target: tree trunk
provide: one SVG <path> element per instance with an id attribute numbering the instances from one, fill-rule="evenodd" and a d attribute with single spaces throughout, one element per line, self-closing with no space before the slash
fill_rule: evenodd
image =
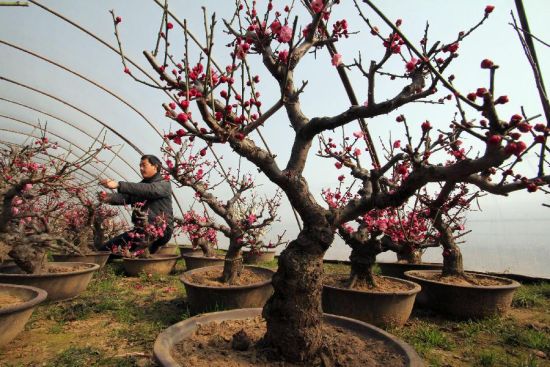
<path id="1" fill-rule="evenodd" d="M 454 246 L 450 248 L 445 248 L 443 252 L 443 265 L 442 276 L 464 276 L 463 261 L 461 252 L 458 246 Z"/>
<path id="2" fill-rule="evenodd" d="M 418 264 L 422 262 L 422 252 L 409 246 L 405 246 L 405 248 L 401 251 L 396 253 L 398 261 L 399 262 L 405 262 L 409 264 Z"/>
<path id="3" fill-rule="evenodd" d="M 223 271 L 222 280 L 225 283 L 230 284 L 234 284 L 236 279 L 240 274 L 242 270 L 243 266 L 243 262 L 241 250 L 241 246 L 234 240 L 230 238 L 230 245 L 227 253 L 225 257 L 224 267 Z"/>
<path id="4" fill-rule="evenodd" d="M 40 274 L 42 271 L 45 264 L 45 259 L 46 253 L 45 249 L 37 246 L 23 245 L 15 245 L 12 249 L 8 254 L 22 270 L 29 274 Z"/>
<path id="5" fill-rule="evenodd" d="M 370 247 L 368 242 L 361 246 L 354 246 L 350 255 L 351 269 L 350 275 L 349 288 L 353 288 L 357 286 L 366 285 L 370 287 L 376 287 L 376 283 L 374 279 L 373 269 L 376 259 L 376 252 Z"/>
<path id="6" fill-rule="evenodd" d="M 272 280 L 274 293 L 264 307 L 263 315 L 267 323 L 267 332 L 262 342 L 281 356 L 287 361 L 294 362 L 310 363 L 320 356 L 320 350 L 322 346 L 322 313 L 321 304 L 323 255 L 332 242 L 334 235 L 330 229 L 321 227 L 304 228 L 296 240 L 292 241 L 281 254 L 278 261 L 278 269 Z"/>
<path id="7" fill-rule="evenodd" d="M 212 246 L 206 239 L 202 238 L 199 238 L 194 240 L 195 244 L 194 242 L 193 248 L 198 247 L 202 250 L 204 258 L 205 257 L 214 257 L 215 255 L 214 248 L 213 250 Z"/>

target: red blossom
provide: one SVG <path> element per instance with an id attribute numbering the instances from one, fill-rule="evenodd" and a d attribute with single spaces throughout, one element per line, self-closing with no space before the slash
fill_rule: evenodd
<path id="1" fill-rule="evenodd" d="M 486 15 L 492 13 L 494 9 L 496 7 L 492 5 L 488 5 L 486 6 L 484 11 Z"/>
<path id="2" fill-rule="evenodd" d="M 493 67 L 494 65 L 493 61 L 492 61 L 489 59 L 483 59 L 480 65 L 482 69 L 489 69 Z"/>
<path id="3" fill-rule="evenodd" d="M 498 100 L 495 100 L 495 104 L 504 104 L 510 101 L 509 100 L 509 99 L 507 95 L 502 95 L 504 96 L 500 96 L 496 99 Z"/>

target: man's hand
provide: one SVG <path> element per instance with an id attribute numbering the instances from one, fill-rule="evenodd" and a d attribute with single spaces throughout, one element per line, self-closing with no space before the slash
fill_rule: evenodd
<path id="1" fill-rule="evenodd" d="M 107 202 L 108 198 L 108 194 L 104 191 L 102 191 L 98 193 L 98 199 L 99 201 L 104 203 Z"/>
<path id="2" fill-rule="evenodd" d="M 119 186 L 118 182 L 110 179 L 101 179 L 100 182 L 100 184 L 104 187 L 111 189 L 117 189 Z"/>

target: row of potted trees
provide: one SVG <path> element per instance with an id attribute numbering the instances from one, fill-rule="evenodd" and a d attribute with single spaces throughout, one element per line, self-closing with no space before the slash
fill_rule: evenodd
<path id="1" fill-rule="evenodd" d="M 234 208 L 251 182 L 222 172 L 221 176 L 231 184 L 233 195 L 226 203 L 216 199 L 210 190 L 218 185 L 204 179 L 216 169 L 213 161 L 201 161 L 215 145 L 227 145 L 235 155 L 253 165 L 284 193 L 303 224 L 296 238 L 290 241 L 278 258 L 278 268 L 272 279 L 273 293 L 262 309 L 187 320 L 170 328 L 158 338 L 154 353 L 163 365 L 177 365 L 167 351 L 173 343 L 189 336 L 197 323 L 222 318 L 239 319 L 261 313 L 267 324 L 260 345 L 270 350 L 274 359 L 309 364 L 330 362 L 333 356 L 325 354 L 324 327 L 334 322 L 322 314 L 322 306 L 337 307 L 329 302 L 343 296 L 324 296 L 323 257 L 338 232 L 352 249 L 351 274 L 342 281 L 349 288 L 387 282 L 372 275 L 375 254 L 397 247 L 409 255 L 425 246 L 443 246 L 443 266 L 437 273 L 422 272 L 408 273 L 449 313 L 463 300 L 430 288 L 431 284 L 459 283 L 458 288 L 516 288 L 516 283 L 465 273 L 458 243 L 460 228 L 453 211 L 467 204 L 474 189 L 501 196 L 517 190 L 545 191 L 550 179 L 544 154 L 548 149 L 549 121 L 532 126 L 532 118 L 524 112 L 507 117 L 500 107 L 510 101 L 495 88 L 498 65 L 480 56 L 480 67 L 487 73 L 487 82 L 471 81 L 470 91 L 463 93 L 452 83 L 455 78 L 449 71 L 459 58 L 458 49 L 488 18 L 495 6 L 486 6 L 478 22 L 451 40 L 430 42 L 427 31 L 417 46 L 403 34 L 401 18 L 393 23 L 369 0 L 364 0 L 364 8 L 354 1 L 357 20 L 382 46 L 381 56 L 365 68 L 360 57 L 347 65 L 335 46 L 352 36 L 347 19 L 334 19 L 342 3 L 336 0 L 317 0 L 302 2 L 307 16 L 295 16 L 292 5 L 279 10 L 274 3 L 237 2 L 231 19 L 225 20 L 222 32 L 215 28 L 217 18 L 204 16 L 205 39 L 203 43 L 165 6 L 156 48 L 143 54 L 161 81 L 153 80 L 170 98 L 163 106 L 167 117 L 179 126 L 165 138 L 179 147 L 164 146 L 168 171 L 179 184 L 194 189 L 196 197 L 224 221 L 223 225 L 211 224 L 230 239 L 229 249 L 217 274 L 224 284 L 235 284 L 242 272 L 241 249 L 258 216 L 242 223 Z M 304 60 L 325 48 L 351 102 L 330 116 L 310 116 L 300 103 L 305 93 L 321 93 L 320 89 L 309 90 L 306 82 L 299 84 L 297 75 Z M 320 141 L 318 155 L 332 161 L 343 173 L 337 176 L 338 187 L 323 194 L 328 207 L 320 203 L 304 175 L 315 139 Z M 417 123 L 405 116 L 405 106 L 417 102 L 441 105 L 453 103 L 457 111 L 450 123 L 433 125 L 427 118 Z M 370 119 L 372 125 L 394 113 L 396 128 L 403 131 L 401 140 L 393 139 L 381 159 L 364 120 Z M 290 128 L 288 154 L 272 153 L 260 131 L 263 126 L 274 123 L 282 115 Z M 522 160 L 534 152 L 539 152 L 538 175 L 529 178 L 519 172 Z M 412 232 L 388 230 L 397 209 L 406 211 Z M 366 78 L 366 102 L 359 103 L 347 73 Z M 171 53 L 169 37 L 178 24 L 182 29 L 184 51 Z M 387 78 L 393 94 L 382 96 L 375 86 Z M 121 49 L 125 73 L 135 80 L 150 84 L 133 73 Z M 278 93 L 262 95 L 259 90 L 267 78 Z M 228 46 L 222 64 L 213 58 L 222 51 L 214 49 L 214 43 Z M 414 354 L 401 347 L 408 365 L 421 365 Z M 125 23 L 112 12 L 117 42 L 122 44 L 118 31 Z M 417 231 L 426 232 L 424 226 L 432 227 L 435 234 L 419 240 Z M 383 32 L 366 13 L 376 14 L 387 29 Z M 357 119 L 361 129 L 350 136 L 347 128 Z M 247 335 L 244 329 L 232 337 L 236 346 Z M 342 139 L 327 137 L 332 131 L 342 129 Z M 507 299 L 489 312 L 504 312 Z M 203 144 L 193 155 L 188 149 L 196 144 Z M 407 292 L 415 294 L 420 287 L 411 285 Z M 223 31 L 229 37 L 220 43 Z M 383 322 L 404 322 L 393 318 Z M 541 97 L 546 111 L 549 103 Z M 403 227 L 406 220 L 394 222 Z M 245 209 L 240 213 L 255 214 Z"/>

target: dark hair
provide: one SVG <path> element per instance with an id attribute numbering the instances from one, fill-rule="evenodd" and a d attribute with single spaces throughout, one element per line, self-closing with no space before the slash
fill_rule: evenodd
<path id="1" fill-rule="evenodd" d="M 145 160 L 145 159 L 149 161 L 149 163 L 157 168 L 157 172 L 160 173 L 162 169 L 162 163 L 159 158 L 154 155 L 148 155 L 143 155 L 141 158 L 141 160 Z"/>

